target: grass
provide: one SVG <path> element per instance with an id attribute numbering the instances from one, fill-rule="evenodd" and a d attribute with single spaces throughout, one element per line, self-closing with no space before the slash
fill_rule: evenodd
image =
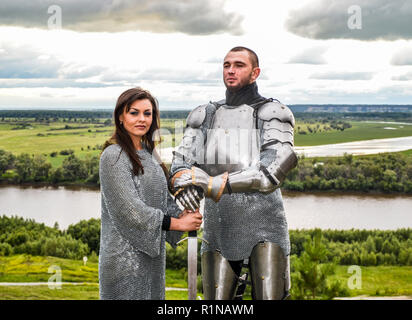
<path id="1" fill-rule="evenodd" d="M 412 125 L 401 125 L 378 123 L 371 123 L 356 121 L 350 122 L 353 127 L 343 130 L 345 131 L 335 131 L 337 130 L 323 132 L 311 133 L 304 135 L 295 133 L 295 146 L 310 146 L 358 141 L 374 139 L 393 138 L 399 137 L 412 136 Z M 396 128 L 396 130 L 388 130 L 383 128 L 388 127 Z M 297 123 L 295 127 L 302 125 Z"/>
<path id="2" fill-rule="evenodd" d="M 57 273 L 52 270 L 48 272 L 50 267 L 56 266 L 61 269 L 62 282 L 79 282 L 98 283 L 98 263 L 89 261 L 85 267 L 82 260 L 73 260 L 54 257 L 33 256 L 24 254 L 7 257 L 0 257 L 0 282 L 47 282 L 50 277 Z"/>
<path id="3" fill-rule="evenodd" d="M 365 295 L 370 296 L 400 296 L 404 295 L 408 296 L 412 296 L 412 267 L 404 266 L 378 266 L 374 267 L 361 267 L 361 289 L 349 289 L 350 295 L 353 296 Z M 337 266 L 336 274 L 329 279 L 332 280 L 336 279 L 341 281 L 344 285 L 348 284 L 348 281 L 353 274 L 348 274 L 348 266 Z"/>
<path id="4" fill-rule="evenodd" d="M 63 150 L 72 149 L 77 157 L 84 159 L 87 157 L 98 156 L 101 152 L 99 146 L 103 144 L 113 134 L 114 126 L 103 127 L 98 123 L 89 124 L 81 123 L 68 123 L 60 121 L 56 121 L 49 124 L 37 123 L 32 122 L 32 126 L 24 129 L 12 130 L 16 125 L 8 123 L 0 123 L 0 149 L 11 152 L 16 155 L 21 153 L 38 154 L 43 154 L 54 167 L 59 167 L 67 156 L 59 155 L 52 157 L 49 155 L 53 152 L 59 152 Z M 162 134 L 163 141 L 161 147 L 169 147 L 181 141 L 182 134 L 177 134 L 175 137 L 165 131 Z M 167 119 L 162 121 L 161 126 L 164 128 L 175 128 L 174 121 L 182 121 L 178 120 Z M 83 127 L 76 129 L 63 129 L 67 125 L 74 127 Z"/>
<path id="5" fill-rule="evenodd" d="M 16 154 L 26 153 L 33 154 L 45 154 L 54 167 L 60 166 L 65 156 L 50 157 L 50 153 L 54 152 L 58 152 L 65 149 L 72 149 L 78 157 L 83 159 L 88 156 L 98 155 L 101 152 L 97 146 L 102 145 L 111 135 L 113 131 L 113 126 L 101 127 L 101 123 L 68 123 L 60 120 L 48 124 L 31 122 L 31 126 L 24 129 L 16 130 L 11 130 L 17 125 L 4 122 L 0 124 L 0 149 L 6 150 Z M 295 146 L 305 146 L 329 144 L 363 140 L 412 136 L 412 125 L 400 125 L 351 121 L 352 128 L 341 131 L 326 131 L 311 133 L 304 135 L 295 132 Z M 163 140 L 161 147 L 170 147 L 179 144 L 183 135 L 179 133 L 174 137 L 171 133 L 171 129 L 175 128 L 175 124 L 184 124 L 184 120 L 174 119 L 162 119 L 160 127 L 166 129 L 161 132 Z M 296 127 L 306 128 L 306 124 L 297 122 Z M 63 129 L 67 125 L 74 127 L 82 127 L 77 129 Z M 389 126 L 397 129 L 395 130 L 386 130 L 384 128 Z M 321 130 L 324 125 L 320 123 Z M 316 126 L 311 123 L 311 127 Z"/>
<path id="6" fill-rule="evenodd" d="M 44 257 L 25 255 L 15 255 L 10 257 L 0 257 L 0 282 L 47 282 L 55 273 L 48 273 L 49 266 L 57 266 L 61 268 L 62 282 L 76 282 L 80 285 L 62 284 L 61 289 L 50 289 L 47 285 L 37 286 L 0 286 L 0 300 L 45 300 L 52 299 L 87 300 L 99 298 L 98 281 L 98 263 L 88 261 L 85 267 L 83 261 L 64 259 L 53 257 Z M 412 268 L 404 266 L 376 266 L 372 267 L 361 267 L 362 288 L 349 290 L 350 296 L 366 295 L 371 296 L 398 296 L 403 295 L 412 296 Z M 185 270 L 176 270 L 166 269 L 166 287 L 187 288 L 187 283 L 184 278 Z M 337 266 L 335 275 L 331 276 L 329 280 L 340 280 L 345 287 L 352 274 L 348 274 L 348 266 Z M 189 297 L 187 291 L 173 291 L 166 291 L 166 300 L 185 300 Z M 250 287 L 249 285 L 245 295 L 245 300 L 250 299 Z M 199 296 L 204 297 L 199 292 Z"/>

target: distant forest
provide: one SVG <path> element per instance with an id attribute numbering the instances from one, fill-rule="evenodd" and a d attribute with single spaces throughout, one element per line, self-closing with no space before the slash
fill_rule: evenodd
<path id="1" fill-rule="evenodd" d="M 324 119 L 331 120 L 335 119 L 358 120 L 404 121 L 412 122 L 412 105 L 398 106 L 394 105 L 374 106 L 326 105 L 289 105 L 294 114 L 296 119 L 302 120 L 315 119 Z M 6 119 L 17 119 L 30 118 L 36 121 L 57 121 L 61 119 L 105 119 L 112 118 L 112 111 L 106 110 L 83 111 L 63 110 L 0 110 L 0 120 L 3 121 Z M 160 115 L 161 119 L 185 119 L 191 110 L 161 110 Z"/>
<path id="2" fill-rule="evenodd" d="M 0 110 L 0 120 L 4 120 L 6 118 L 14 118 L 18 119 L 25 118 L 33 118 L 37 121 L 57 121 L 62 118 L 67 119 L 72 119 L 76 118 L 85 119 L 103 119 L 112 118 L 114 112 L 101 110 L 97 111 L 83 111 L 61 110 Z M 188 110 L 166 110 L 161 112 L 161 118 L 170 119 L 181 119 L 186 118 L 190 111 Z"/>
<path id="3" fill-rule="evenodd" d="M 301 104 L 297 105 L 289 105 L 289 106 L 293 112 L 304 112 L 341 113 L 390 113 L 394 112 L 403 113 L 412 113 L 412 105 L 345 105 L 340 105 L 336 104 L 330 105 L 310 105 Z"/>

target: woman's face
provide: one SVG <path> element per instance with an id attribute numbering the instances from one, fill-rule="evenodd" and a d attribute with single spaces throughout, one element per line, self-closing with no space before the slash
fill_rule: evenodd
<path id="1" fill-rule="evenodd" d="M 138 100 L 131 104 L 129 111 L 126 112 L 126 107 L 123 113 L 119 118 L 123 123 L 124 127 L 131 137 L 133 141 L 134 140 L 140 141 L 143 136 L 148 132 L 152 123 L 153 117 L 153 113 L 152 106 L 151 102 L 148 99 Z"/>

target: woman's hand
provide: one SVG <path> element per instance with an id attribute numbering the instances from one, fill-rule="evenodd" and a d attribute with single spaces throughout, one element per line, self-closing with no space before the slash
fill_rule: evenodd
<path id="1" fill-rule="evenodd" d="M 200 227 L 202 222 L 202 216 L 199 211 L 199 208 L 195 211 L 193 211 L 185 209 L 179 216 L 179 218 L 171 218 L 170 230 L 183 231 L 188 231 L 199 230 Z"/>
<path id="2" fill-rule="evenodd" d="M 185 209 L 179 214 L 179 218 L 180 218 L 188 214 L 198 213 L 199 212 L 199 208 L 197 209 L 196 210 L 196 211 L 191 210 L 189 209 Z"/>

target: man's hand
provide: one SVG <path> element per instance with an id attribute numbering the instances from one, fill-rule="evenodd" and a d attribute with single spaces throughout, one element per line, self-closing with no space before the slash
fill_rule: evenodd
<path id="1" fill-rule="evenodd" d="M 203 197 L 203 193 L 201 189 L 192 185 L 189 186 L 184 188 L 179 188 L 175 194 L 175 198 L 176 202 L 180 203 L 185 209 L 185 213 L 187 210 L 194 211 L 198 210 L 200 206 L 200 202 Z"/>
<path id="2" fill-rule="evenodd" d="M 184 191 L 188 187 L 193 185 L 201 188 L 206 197 L 212 198 L 214 201 L 218 202 L 222 194 L 227 182 L 228 174 L 227 172 L 221 175 L 213 177 L 209 176 L 206 172 L 199 168 L 193 166 L 190 170 L 188 169 L 180 171 L 172 178 L 172 188 L 177 191 L 183 189 Z"/>

